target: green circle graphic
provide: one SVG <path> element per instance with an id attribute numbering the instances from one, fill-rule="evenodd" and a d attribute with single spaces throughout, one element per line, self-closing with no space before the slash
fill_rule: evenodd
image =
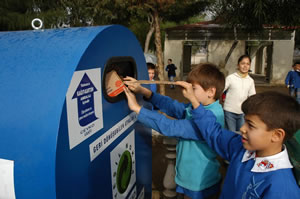
<path id="1" fill-rule="evenodd" d="M 121 157 L 118 165 L 117 174 L 117 180 L 116 178 L 117 188 L 118 190 L 121 194 L 125 192 L 129 184 L 131 177 L 132 164 L 132 160 L 130 152 L 127 150 L 125 151 L 124 151 Z"/>

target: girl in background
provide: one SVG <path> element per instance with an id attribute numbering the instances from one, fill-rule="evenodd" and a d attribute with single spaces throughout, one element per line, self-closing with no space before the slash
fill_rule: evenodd
<path id="1" fill-rule="evenodd" d="M 224 90 L 226 93 L 226 97 L 223 108 L 224 108 L 225 126 L 228 130 L 233 131 L 239 131 L 244 122 L 244 115 L 241 109 L 241 104 L 250 96 L 256 94 L 255 86 L 254 81 L 248 74 L 250 67 L 251 63 L 251 59 L 249 55 L 242 55 L 238 60 L 238 67 L 236 72 L 226 77 L 225 86 Z"/>

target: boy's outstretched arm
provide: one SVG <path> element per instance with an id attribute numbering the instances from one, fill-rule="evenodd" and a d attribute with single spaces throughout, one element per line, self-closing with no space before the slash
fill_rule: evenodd
<path id="1" fill-rule="evenodd" d="M 202 136 L 211 148 L 217 152 L 220 156 L 230 161 L 232 157 L 236 152 L 234 146 L 236 146 L 240 145 L 241 147 L 242 148 L 240 135 L 222 128 L 220 124 L 217 123 L 215 115 L 209 110 L 207 110 L 201 105 L 199 105 L 196 109 L 192 110 L 193 119 L 199 130 Z"/>
<path id="2" fill-rule="evenodd" d="M 197 100 L 194 94 L 192 84 L 182 81 L 178 81 L 175 83 L 183 88 L 182 92 L 185 98 L 187 98 L 192 104 L 194 110 L 192 110 L 193 119 L 199 130 L 199 131 L 210 147 L 216 151 L 220 155 L 224 158 L 230 161 L 233 152 L 230 146 L 235 144 L 232 143 L 241 140 L 239 139 L 235 139 L 238 135 L 232 132 L 226 130 L 222 128 L 220 124 L 217 123 L 215 115 L 209 110 L 206 110 Z"/>
<path id="3" fill-rule="evenodd" d="M 143 108 L 138 103 L 134 94 L 126 87 L 125 86 L 124 90 L 126 97 L 127 97 L 129 109 L 137 113 L 137 114 L 141 114 L 145 116 L 141 118 L 139 115 L 139 121 L 146 125 L 147 126 L 156 130 L 167 136 L 177 137 L 186 138 L 184 139 L 202 140 L 200 133 L 196 132 L 197 127 L 196 126 L 193 121 L 187 120 L 174 120 L 170 119 L 163 115 L 155 111 L 148 110 Z"/>
<path id="4" fill-rule="evenodd" d="M 129 89 L 135 93 L 137 93 L 141 94 L 147 99 L 149 99 L 149 102 L 156 107 L 167 114 L 168 115 L 177 119 L 182 119 L 186 105 L 177 101 L 166 96 L 163 97 L 157 93 L 152 93 L 152 91 L 142 86 L 138 83 L 137 84 L 136 79 L 127 76 L 127 77 L 123 79 L 125 84 L 127 85 Z"/>

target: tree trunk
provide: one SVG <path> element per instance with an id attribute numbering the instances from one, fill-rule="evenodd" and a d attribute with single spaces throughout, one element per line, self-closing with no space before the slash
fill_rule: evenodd
<path id="1" fill-rule="evenodd" d="M 149 28 L 149 30 L 146 37 L 145 44 L 144 53 L 147 53 L 149 48 L 149 44 L 152 36 L 155 29 L 153 23 L 153 16 L 151 15 L 148 16 L 148 21 L 150 25 Z"/>
<path id="2" fill-rule="evenodd" d="M 225 58 L 225 62 L 224 67 L 225 68 L 228 61 L 233 51 L 236 47 L 238 43 L 238 40 L 235 40 L 232 45 L 230 49 Z"/>
<path id="3" fill-rule="evenodd" d="M 144 53 L 148 53 L 149 45 L 152 35 L 155 29 L 153 25 L 151 23 L 150 28 L 148 32 L 146 37 L 145 44 Z"/>
<path id="4" fill-rule="evenodd" d="M 164 80 L 164 66 L 162 56 L 162 50 L 161 39 L 160 24 L 160 20 L 159 15 L 157 10 L 154 10 L 153 12 L 154 16 L 154 20 L 155 34 L 155 40 L 156 52 L 157 60 L 158 70 L 158 74 L 159 80 Z M 164 85 L 160 85 L 160 94 L 165 95 L 165 87 Z"/>

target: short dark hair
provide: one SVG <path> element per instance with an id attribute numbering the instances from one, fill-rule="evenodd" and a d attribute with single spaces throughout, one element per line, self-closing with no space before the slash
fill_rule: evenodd
<path id="1" fill-rule="evenodd" d="M 168 58 L 170 59 L 167 60 L 172 62 L 172 59 Z"/>
<path id="2" fill-rule="evenodd" d="M 211 63 L 203 63 L 198 65 L 191 71 L 190 71 L 187 77 L 187 82 L 199 84 L 205 91 L 210 88 L 214 87 L 216 88 L 216 92 L 214 98 L 216 100 L 220 98 L 223 92 L 225 85 L 225 79 L 224 75 L 217 67 L 217 66 Z"/>
<path id="3" fill-rule="evenodd" d="M 155 70 L 155 65 L 151 63 L 147 63 L 147 68 L 148 70 L 151 69 Z"/>
<path id="4" fill-rule="evenodd" d="M 248 99 L 243 102 L 242 107 L 242 111 L 247 115 L 255 115 L 259 117 L 266 125 L 268 130 L 274 130 L 272 129 L 282 128 L 286 133 L 285 139 L 289 139 L 300 127 L 300 106 L 296 100 L 292 97 L 278 92 L 273 91 L 269 91 L 250 96 Z"/>
<path id="5" fill-rule="evenodd" d="M 240 56 L 238 60 L 238 65 L 244 58 L 248 58 L 251 64 L 251 57 L 249 55 L 245 54 L 241 56 Z"/>
<path id="6" fill-rule="evenodd" d="M 298 61 L 294 63 L 292 67 L 296 66 L 296 65 L 300 64 L 300 62 Z"/>

